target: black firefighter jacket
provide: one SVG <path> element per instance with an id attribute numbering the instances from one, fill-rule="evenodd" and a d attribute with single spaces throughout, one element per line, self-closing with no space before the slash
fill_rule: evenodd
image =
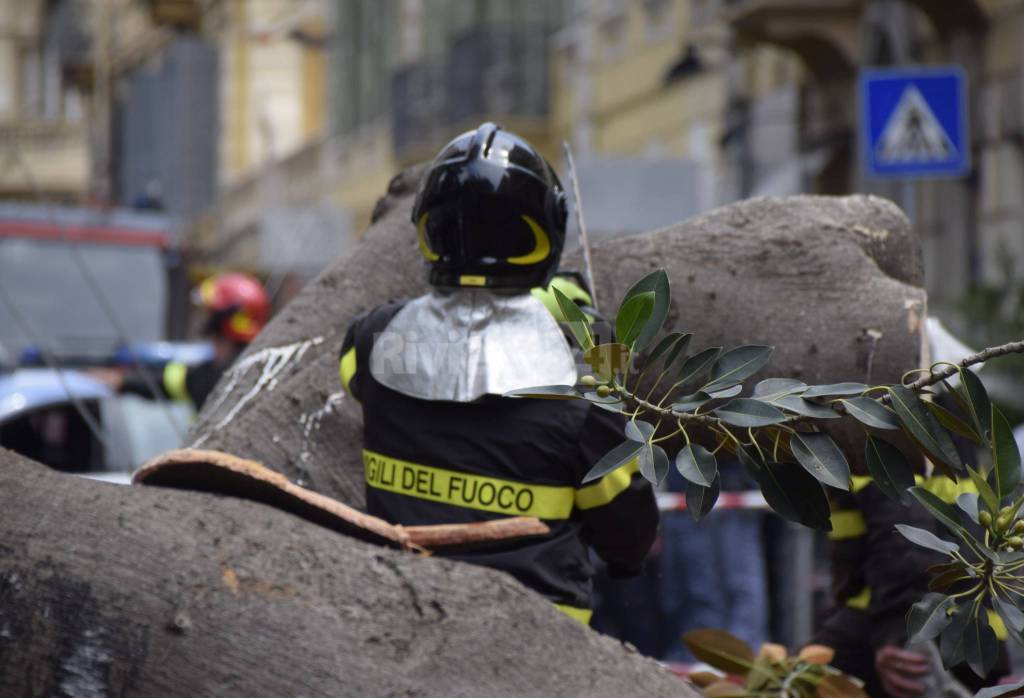
<path id="1" fill-rule="evenodd" d="M 622 417 L 578 400 L 513 399 L 490 395 L 468 403 L 418 400 L 392 390 L 375 381 L 368 368 L 374 338 L 405 304 L 392 301 L 359 316 L 348 329 L 341 353 L 341 376 L 348 393 L 362 404 L 364 424 L 364 463 L 368 512 L 391 522 L 406 525 L 477 522 L 512 516 L 537 516 L 550 526 L 549 535 L 510 541 L 449 557 L 503 570 L 582 620 L 589 614 L 573 612 L 590 608 L 592 567 L 588 554 L 588 545 L 607 563 L 611 575 L 636 575 L 656 535 L 658 515 L 651 485 L 639 475 L 635 461 L 584 487 L 580 481 L 600 457 L 624 441 Z"/>

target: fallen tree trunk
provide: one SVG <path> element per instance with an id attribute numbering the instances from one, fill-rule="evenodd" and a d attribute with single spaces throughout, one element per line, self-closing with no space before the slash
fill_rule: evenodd
<path id="1" fill-rule="evenodd" d="M 596 695 L 693 696 L 697 693 L 658 665 L 571 620 L 506 575 L 488 569 L 379 547 L 349 538 L 261 504 L 200 493 L 112 486 L 57 473 L 0 449 L 0 696 L 161 696 L 451 696 Z"/>
<path id="2" fill-rule="evenodd" d="M 593 257 L 602 310 L 610 315 L 630 284 L 655 267 L 666 267 L 673 285 L 673 304 L 666 327 L 694 332 L 693 348 L 753 343 L 775 345 L 775 356 L 762 375 L 794 377 L 813 384 L 840 381 L 895 382 L 905 370 L 918 366 L 925 304 L 920 246 L 901 211 L 890 202 L 871 196 L 830 197 L 796 196 L 747 200 L 649 234 L 605 241 L 594 248 Z M 186 440 L 191 445 L 225 451 L 264 462 L 294 481 L 355 506 L 363 506 L 360 409 L 342 393 L 338 376 L 338 353 L 345 329 L 355 314 L 390 298 L 420 295 L 426 289 L 424 268 L 408 213 L 420 169 L 414 168 L 395 178 L 377 209 L 373 226 L 351 256 L 335 262 L 274 319 L 231 373 L 224 378 Z M 847 449 L 856 468 L 862 455 L 858 429 L 832 431 Z M 565 263 L 580 268 L 571 257 Z"/>

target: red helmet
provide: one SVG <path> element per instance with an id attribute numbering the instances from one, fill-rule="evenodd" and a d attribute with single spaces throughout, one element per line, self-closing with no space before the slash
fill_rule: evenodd
<path id="1" fill-rule="evenodd" d="M 196 299 L 198 304 L 210 313 L 210 320 L 207 326 L 209 331 L 231 340 L 244 343 L 250 342 L 264 327 L 270 315 L 270 299 L 261 283 L 249 275 L 238 273 L 226 273 L 208 278 L 197 287 Z"/>

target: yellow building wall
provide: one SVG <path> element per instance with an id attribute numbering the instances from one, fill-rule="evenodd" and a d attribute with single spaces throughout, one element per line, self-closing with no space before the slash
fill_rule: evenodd
<path id="1" fill-rule="evenodd" d="M 291 39 L 280 26 L 297 6 L 288 0 L 230 0 L 225 7 L 225 27 L 220 37 L 222 67 L 221 74 L 221 183 L 228 186 L 252 174 L 255 169 L 288 155 L 321 134 L 326 110 L 324 87 L 325 60 L 322 50 L 303 45 Z"/>

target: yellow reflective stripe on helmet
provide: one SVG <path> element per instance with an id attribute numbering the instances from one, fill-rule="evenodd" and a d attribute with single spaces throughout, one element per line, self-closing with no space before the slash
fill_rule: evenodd
<path id="1" fill-rule="evenodd" d="M 507 263 L 518 265 L 527 265 L 539 263 L 544 260 L 549 256 L 551 249 L 550 241 L 549 237 L 542 227 L 530 217 L 526 215 L 521 215 L 521 217 L 527 224 L 533 234 L 535 243 L 533 250 L 526 254 L 507 258 Z"/>
<path id="2" fill-rule="evenodd" d="M 395 459 L 364 449 L 363 454 L 365 479 L 368 486 L 378 489 L 421 499 L 438 502 L 454 506 L 515 516 L 532 516 L 549 520 L 568 519 L 573 509 L 574 493 L 573 487 L 531 484 L 455 471 Z"/>
<path id="3" fill-rule="evenodd" d="M 168 396 L 173 400 L 187 402 L 191 400 L 187 390 L 186 378 L 188 369 L 186 365 L 181 363 L 172 361 L 167 363 L 164 368 L 163 375 L 163 383 L 164 389 Z"/>
<path id="4" fill-rule="evenodd" d="M 575 497 L 576 507 L 583 510 L 599 507 L 609 503 L 622 492 L 629 487 L 634 473 L 638 472 L 639 466 L 639 458 L 634 458 L 626 464 L 607 474 L 595 483 L 586 486 L 576 490 Z"/>
<path id="5" fill-rule="evenodd" d="M 429 213 L 424 213 L 420 218 L 417 224 L 417 228 L 419 248 L 422 254 L 428 261 L 433 262 L 439 260 L 439 255 L 434 252 L 429 246 L 426 236 L 426 225 Z"/>
<path id="6" fill-rule="evenodd" d="M 353 345 L 340 359 L 339 370 L 339 376 L 345 392 L 351 394 L 350 387 L 350 382 L 356 371 L 357 364 L 356 357 L 356 349 Z"/>
<path id="7" fill-rule="evenodd" d="M 832 530 L 828 535 L 829 539 L 835 541 L 847 540 L 863 536 L 867 531 L 865 521 L 861 512 L 857 510 L 838 510 L 831 513 Z"/>
<path id="8" fill-rule="evenodd" d="M 230 329 L 241 334 L 246 334 L 256 331 L 256 326 L 253 320 L 242 311 L 233 314 L 230 318 L 228 324 Z"/>
<path id="9" fill-rule="evenodd" d="M 871 591 L 869 587 L 864 587 L 858 594 L 847 599 L 846 606 L 852 608 L 860 610 L 866 610 L 870 603 L 871 595 Z"/>
<path id="10" fill-rule="evenodd" d="M 561 612 L 585 625 L 589 625 L 590 620 L 593 614 L 592 609 L 585 609 L 557 603 L 553 605 Z"/>

